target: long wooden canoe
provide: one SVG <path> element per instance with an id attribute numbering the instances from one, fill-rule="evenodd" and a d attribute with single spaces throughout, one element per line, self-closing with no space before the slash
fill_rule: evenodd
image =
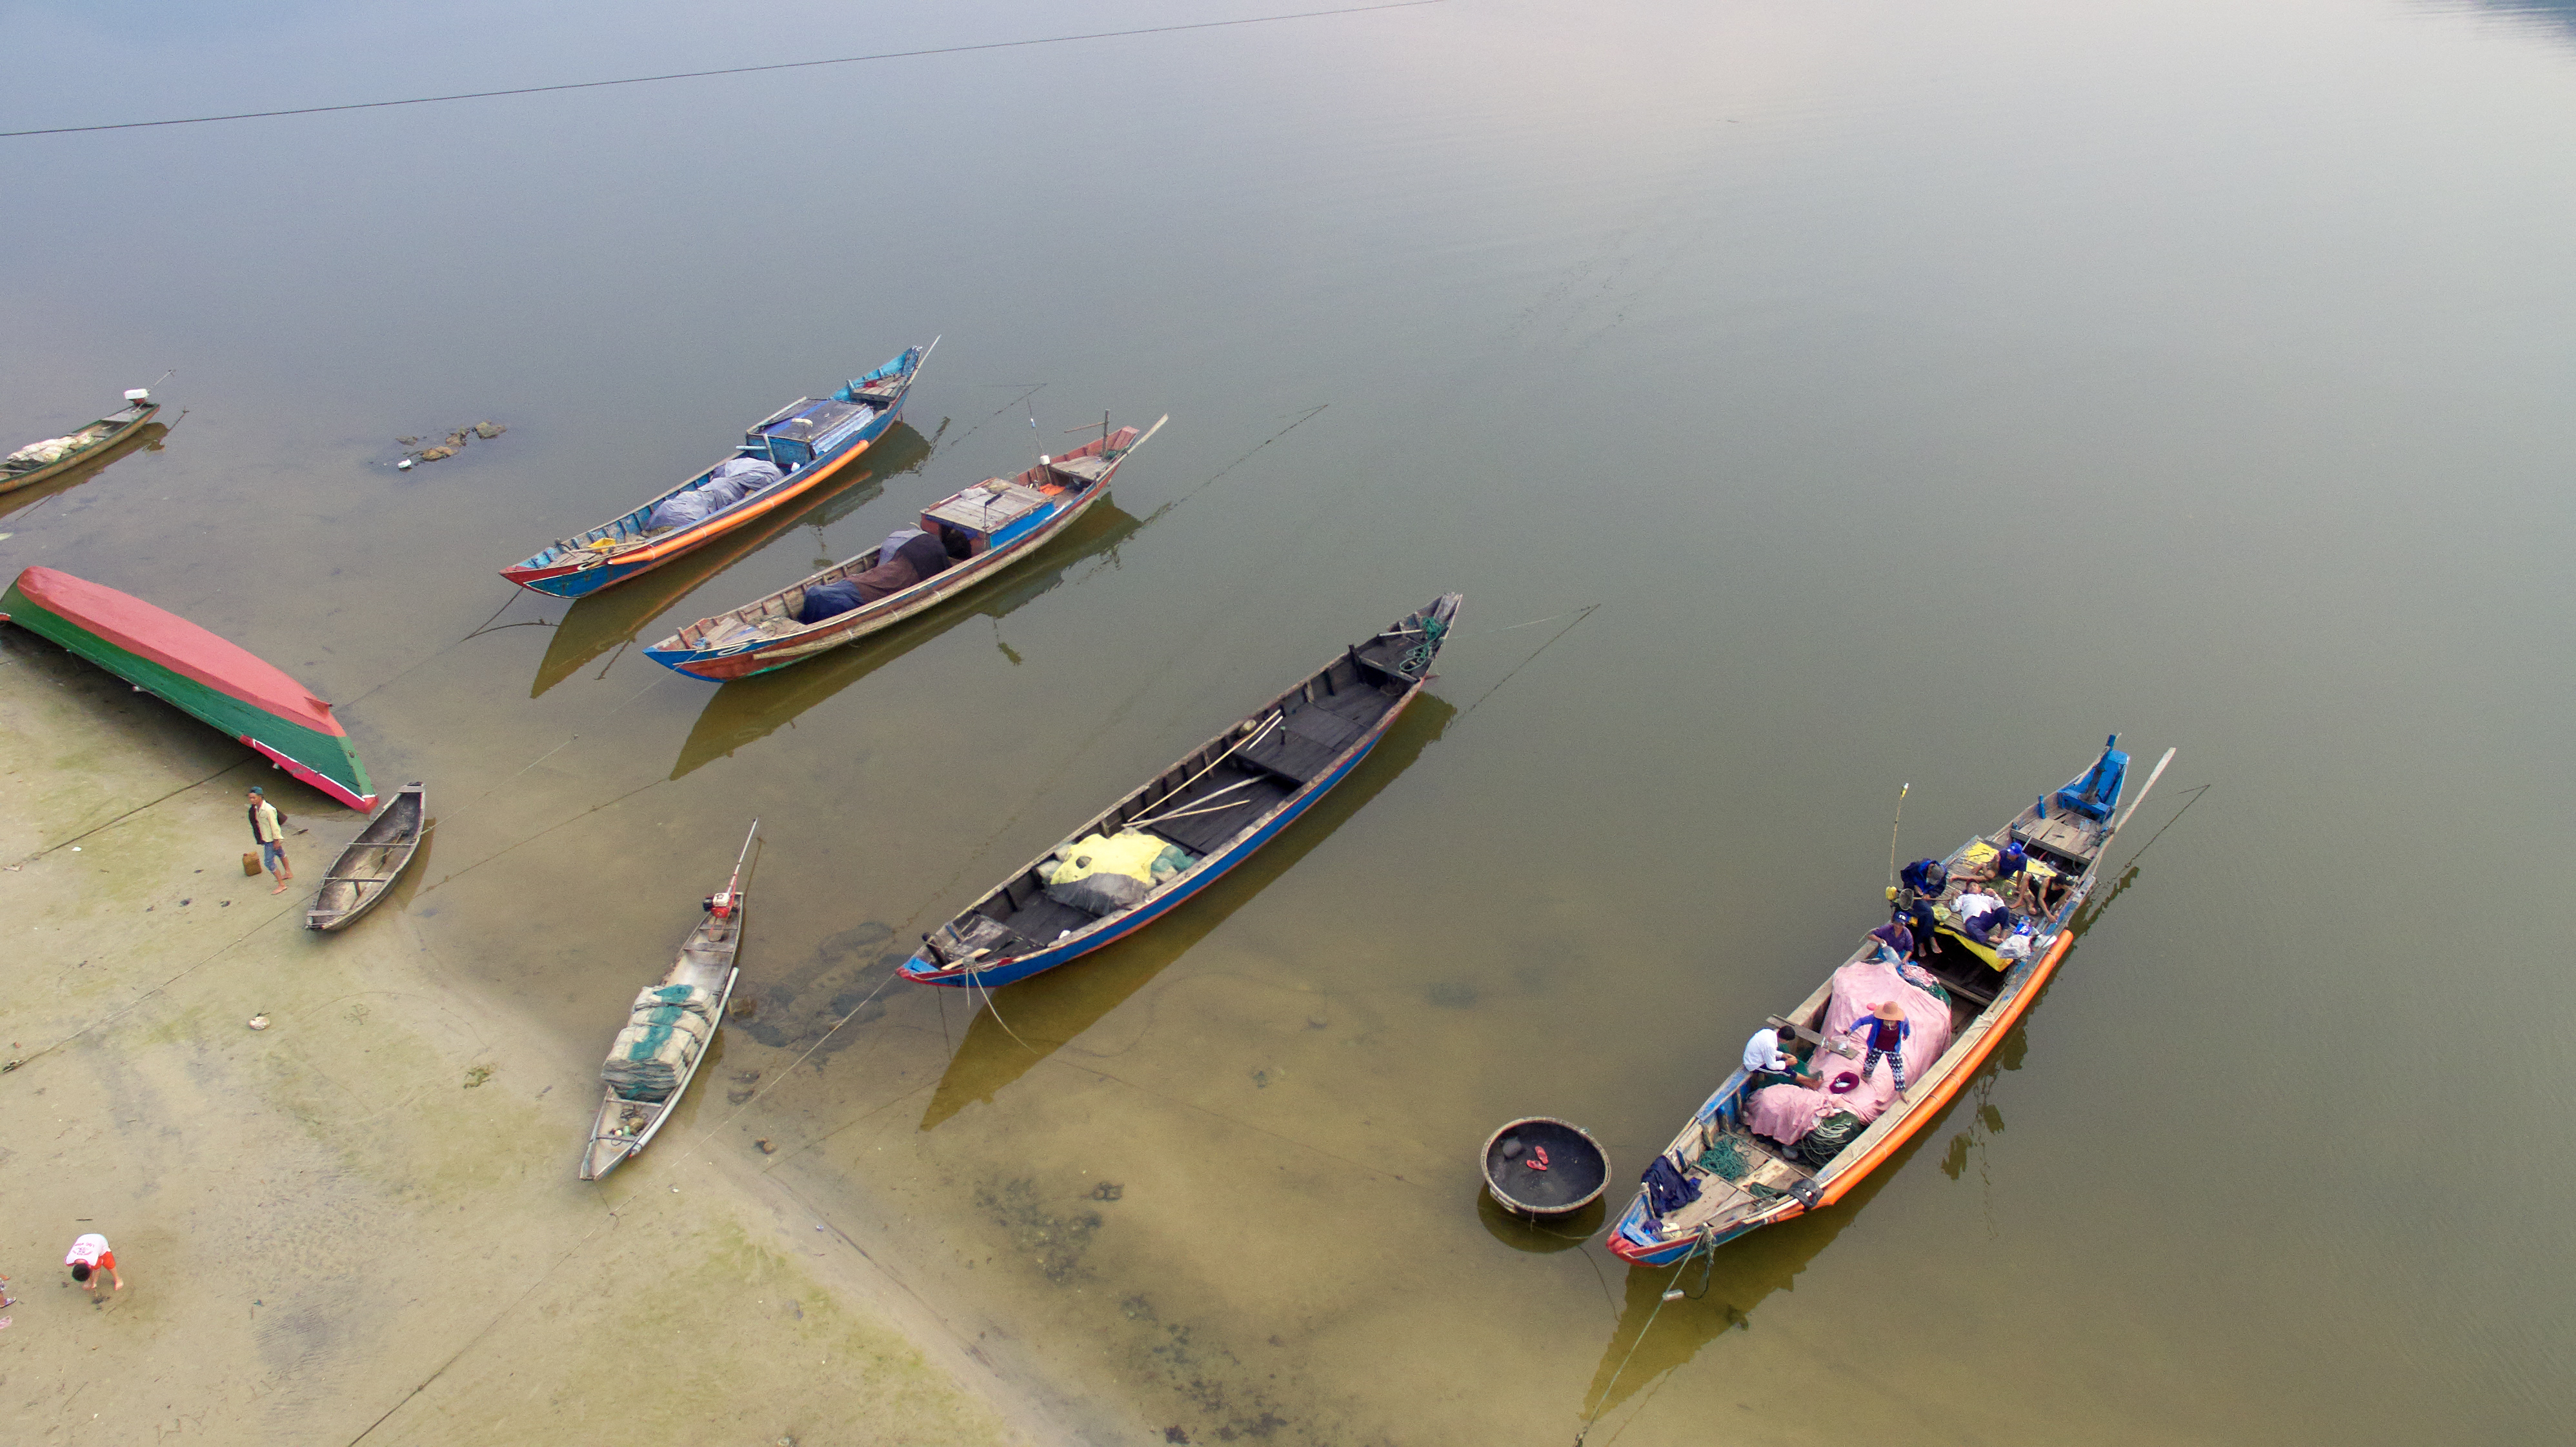
<path id="1" fill-rule="evenodd" d="M 526 588 L 560 597 L 581 597 L 656 567 L 813 493 L 844 470 L 899 419 L 908 391 L 937 338 L 930 345 L 914 347 L 824 399 L 799 398 L 749 428 L 739 448 L 709 468 L 612 521 L 554 543 L 529 558 L 500 571 L 502 576 Z M 719 469 L 742 459 L 768 463 L 782 474 L 781 479 L 685 526 L 657 527 L 651 522 L 658 508 L 683 494 L 707 487 Z"/>
<path id="2" fill-rule="evenodd" d="M 331 866 L 307 915 L 306 928 L 323 932 L 338 931 L 369 911 L 386 896 L 417 853 L 427 825 L 424 786 L 418 780 L 405 785 L 379 810 Z"/>
<path id="3" fill-rule="evenodd" d="M 142 436 L 142 427 L 156 415 L 161 406 L 150 399 L 148 389 L 135 389 L 127 393 L 125 406 L 68 434 L 24 447 L 0 459 L 0 494 L 36 485 L 84 465 L 101 461 Z"/>
<path id="4" fill-rule="evenodd" d="M 1168 421 L 1168 414 L 1143 432 L 1125 427 L 1061 456 L 1041 457 L 1037 465 L 1010 479 L 990 479 L 935 503 L 920 514 L 920 528 L 935 537 L 955 535 L 965 553 L 943 571 L 853 609 L 810 624 L 798 621 L 808 590 L 859 577 L 880 565 L 879 549 L 839 563 L 743 607 L 689 624 L 645 650 L 648 658 L 689 675 L 720 682 L 783 668 L 885 628 L 987 581 L 1060 535 L 1107 493 L 1112 479 L 1125 460 Z"/>
<path id="5" fill-rule="evenodd" d="M 737 963 L 745 920 L 744 867 L 759 825 L 756 819 L 726 890 L 704 899 L 701 919 L 683 944 L 675 962 L 651 991 L 662 1003 L 649 1009 L 640 999 L 630 1014 L 630 1026 L 611 1049 L 610 1066 L 616 1065 L 630 1036 L 655 1030 L 651 1017 L 684 1010 L 699 1014 L 695 1006 L 667 1002 L 685 999 L 711 1005 L 703 1014 L 704 1044 L 688 1055 L 669 1089 L 624 1090 L 612 1079 L 603 1086 L 602 1097 L 581 1162 L 580 1179 L 597 1180 L 645 1148 L 674 1112 L 698 1070 L 711 1053 L 739 972 Z"/>
<path id="6" fill-rule="evenodd" d="M 122 592 L 40 565 L 26 569 L 0 597 L 0 619 L 28 629 L 197 717 L 264 755 L 288 773 L 353 809 L 373 810 L 378 802 L 363 768 L 330 706 L 273 665 L 204 628 Z"/>
<path id="7" fill-rule="evenodd" d="M 1944 1026 L 1951 1037 L 1947 1048 L 1928 1062 L 1908 1057 L 1905 1089 L 1856 1135 L 1819 1162 L 1820 1149 L 1752 1133 L 1747 1072 L 1739 1067 L 1697 1111 L 1663 1152 L 1663 1162 L 1699 1189 L 1696 1199 L 1659 1215 L 1643 1189 L 1608 1233 L 1612 1251 L 1635 1265 L 1670 1265 L 1743 1235 L 1837 1203 L 1941 1112 L 2025 1013 L 2072 947 L 2075 915 L 2094 887 L 2111 838 L 2135 811 L 2173 756 L 2169 749 L 2125 812 L 2118 809 L 2128 762 L 2114 735 L 2093 767 L 2064 788 L 2041 797 L 1993 834 L 1969 840 L 1944 861 L 1945 889 L 1929 904 L 1941 915 L 1940 950 L 1922 963 L 1940 992 L 1922 991 L 1895 974 L 1872 995 L 1897 998 L 1914 1027 Z M 1966 857 L 1991 852 L 2015 840 L 2064 884 L 2044 911 L 2027 918 L 2005 955 L 1952 931 L 1945 907 L 1979 871 Z M 1852 1043 L 1841 1018 L 1851 1002 L 1837 1002 L 1831 975 L 1799 1005 L 1773 1020 L 1809 1040 L 1824 1038 L 1805 1068 L 1827 1078 L 1848 1071 L 1856 1076 L 1869 1057 L 1855 1049 L 1850 1059 L 1829 1051 L 1831 1042 Z M 1839 970 L 1886 970 L 1879 940 L 1868 937 Z M 1946 1011 L 1946 1020 L 1921 1018 L 1923 1010 Z M 1882 1062 L 1871 1075 L 1884 1081 L 1890 1073 Z M 1704 1156 L 1725 1169 L 1703 1167 Z"/>
<path id="8" fill-rule="evenodd" d="M 1424 687 L 1462 599 L 1452 592 L 1342 653 L 1073 831 L 1056 849 L 1025 867 L 925 939 L 900 973 L 919 983 L 956 987 L 1003 985 L 1069 962 L 1160 919 L 1267 843 L 1351 773 Z M 1097 834 L 1116 843 L 1132 832 L 1194 857 L 1131 904 L 1098 912 L 1049 892 L 1059 861 L 1081 864 L 1081 842 Z"/>

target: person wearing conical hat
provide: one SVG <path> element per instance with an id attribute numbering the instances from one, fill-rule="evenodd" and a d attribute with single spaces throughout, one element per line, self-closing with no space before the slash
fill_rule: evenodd
<path id="1" fill-rule="evenodd" d="M 1910 1025 L 1899 1002 L 1891 1000 L 1878 1003 L 1871 1014 L 1862 1016 L 1846 1033 L 1864 1036 L 1867 1049 L 1860 1076 L 1865 1083 L 1872 1075 L 1880 1059 L 1885 1057 L 1891 1070 L 1898 1100 L 1907 1099 L 1903 1045 L 1910 1032 Z"/>

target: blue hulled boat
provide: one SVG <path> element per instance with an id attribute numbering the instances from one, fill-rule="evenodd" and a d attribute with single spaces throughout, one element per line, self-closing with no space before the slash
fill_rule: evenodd
<path id="1" fill-rule="evenodd" d="M 1796 1008 L 1769 1021 L 1794 1055 L 1812 1045 L 1799 1071 L 1814 1087 L 1735 1070 L 1695 1113 L 1647 1171 L 1643 1188 L 1607 1233 L 1612 1252 L 1635 1266 L 1663 1266 L 1840 1201 L 1940 1114 L 2026 1012 L 2072 948 L 2076 915 L 2094 888 L 2110 844 L 2175 755 L 2169 748 L 2126 809 L 2120 808 L 2128 761 L 2113 735 L 2091 768 L 2064 787 L 2042 795 L 1994 833 L 1968 840 L 1934 868 L 1908 872 L 1907 894 L 1891 888 L 1890 901 L 1931 921 L 1941 949 L 1920 961 L 1901 958 L 1872 935 Z M 1858 1048 L 1859 1028 L 1881 1003 L 1896 1006 L 1907 1024 L 1902 1075 Z M 1964 898 L 2004 890 L 2015 873 L 2025 880 L 2023 902 L 1978 938 L 1970 925 L 1998 918 L 1981 910 L 1964 924 L 1950 907 Z"/>
<path id="2" fill-rule="evenodd" d="M 569 599 L 584 596 L 656 567 L 818 492 L 898 421 L 911 384 L 937 340 L 927 346 L 915 347 L 823 399 L 799 398 L 753 426 L 733 455 L 615 520 L 558 542 L 501 572 L 506 579 L 533 590 Z"/>
<path id="3" fill-rule="evenodd" d="M 948 986 L 998 986 L 1068 963 L 1164 916 L 1287 828 L 1359 764 L 1424 687 L 1462 599 L 1452 592 L 1343 653 L 1118 801 L 925 939 L 901 973 L 916 982 Z"/>

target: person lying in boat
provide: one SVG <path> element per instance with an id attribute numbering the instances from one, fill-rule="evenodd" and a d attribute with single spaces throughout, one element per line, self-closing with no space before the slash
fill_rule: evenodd
<path id="1" fill-rule="evenodd" d="M 1960 932 L 1970 939 L 1988 945 L 1995 944 L 2013 925 L 2012 915 L 2003 900 L 1993 894 L 1973 890 L 1959 896 L 1950 906 Z"/>

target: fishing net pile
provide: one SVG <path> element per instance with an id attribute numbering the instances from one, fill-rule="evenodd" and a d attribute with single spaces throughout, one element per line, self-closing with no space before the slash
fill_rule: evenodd
<path id="1" fill-rule="evenodd" d="M 53 464 L 98 440 L 94 433 L 84 432 L 42 440 L 17 450 L 0 461 L 0 467 L 10 471 L 24 471 Z"/>
<path id="2" fill-rule="evenodd" d="M 712 991 L 694 985 L 676 984 L 646 988 L 635 1000 L 629 1025 L 619 1032 L 601 1072 L 603 1081 L 622 1099 L 641 1101 L 667 1100 L 714 1034 L 718 1001 Z"/>
<path id="3" fill-rule="evenodd" d="M 1883 1060 L 1862 1079 L 1863 1049 L 1848 1057 L 1820 1047 L 1801 1066 L 1805 1072 L 1820 1077 L 1819 1086 L 1775 1085 L 1753 1092 L 1744 1103 L 1742 1117 L 1749 1130 L 1773 1140 L 1801 1145 L 1829 1116 L 1846 1113 L 1863 1125 L 1874 1122 L 1895 1098 L 1893 1073 Z M 1834 976 L 1822 1034 L 1829 1040 L 1859 1046 L 1851 1028 L 1883 1001 L 1898 1002 L 1911 1029 L 1903 1049 L 1909 1081 L 1923 1078 L 1948 1048 L 1954 1036 L 1949 1006 L 1909 981 L 1887 960 L 1879 959 L 1845 964 Z M 1831 1087 L 1844 1074 L 1854 1077 L 1840 1093 Z"/>
<path id="4" fill-rule="evenodd" d="M 671 496 L 658 504 L 648 518 L 648 529 L 658 530 L 692 526 L 736 504 L 746 497 L 783 480 L 783 474 L 774 464 L 762 459 L 737 457 L 717 467 L 704 483 Z"/>
<path id="5" fill-rule="evenodd" d="M 1103 916 L 1141 903 L 1155 887 L 1195 864 L 1198 857 L 1153 835 L 1127 829 L 1113 837 L 1091 834 L 1058 851 L 1038 869 L 1047 882 L 1046 893 L 1054 901 Z"/>

